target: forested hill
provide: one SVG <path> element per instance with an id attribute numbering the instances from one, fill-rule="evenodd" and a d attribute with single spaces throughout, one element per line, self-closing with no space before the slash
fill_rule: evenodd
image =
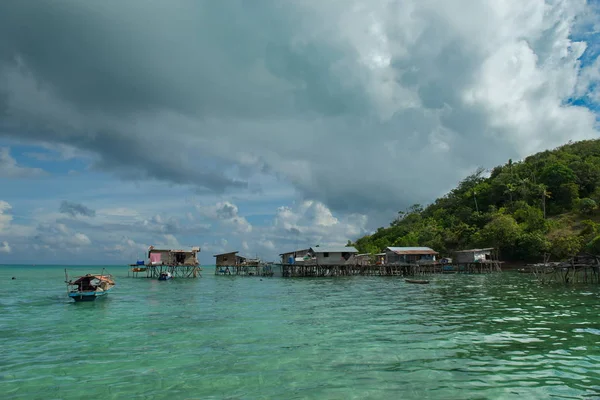
<path id="1" fill-rule="evenodd" d="M 587 251 L 600 255 L 600 213 L 597 206 L 600 202 L 600 139 L 567 144 L 552 151 L 542 152 L 528 157 L 520 162 L 509 161 L 505 165 L 494 168 L 488 176 L 481 169 L 465 179 L 452 191 L 425 208 L 418 204 L 398 213 L 398 217 L 386 228 L 379 228 L 375 234 L 358 239 L 354 244 L 360 252 L 371 253 L 378 252 L 388 246 L 429 246 L 444 255 L 450 255 L 453 250 L 477 247 L 494 247 L 500 249 L 501 259 L 508 261 L 540 261 L 547 252 L 551 254 L 553 260 L 563 259 L 580 251 Z"/>

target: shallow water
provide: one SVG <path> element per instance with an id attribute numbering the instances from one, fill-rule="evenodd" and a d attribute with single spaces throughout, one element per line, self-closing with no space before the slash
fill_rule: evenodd
<path id="1" fill-rule="evenodd" d="M 528 275 L 508 273 L 490 276 L 445 275 L 433 277 L 430 285 L 411 285 L 396 277 L 366 277 L 299 279 L 215 276 L 205 266 L 202 279 L 162 281 L 127 278 L 127 267 L 107 267 L 118 284 L 106 298 L 92 303 L 75 303 L 67 297 L 62 267 L 0 266 L 0 398 L 9 399 L 151 398 L 158 399 L 490 399 L 600 398 L 600 287 L 592 285 L 539 287 Z M 69 268 L 72 273 L 98 272 L 101 268 Z"/>

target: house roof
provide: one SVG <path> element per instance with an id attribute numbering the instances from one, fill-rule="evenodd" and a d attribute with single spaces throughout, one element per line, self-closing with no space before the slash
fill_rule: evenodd
<path id="1" fill-rule="evenodd" d="M 213 257 L 221 256 L 222 255 L 236 254 L 240 251 L 234 251 L 230 252 L 227 252 L 214 255 Z"/>
<path id="2" fill-rule="evenodd" d="M 387 247 L 386 249 L 390 251 L 400 255 L 411 254 L 438 254 L 438 252 L 437 252 L 432 249 L 428 247 Z"/>
<path id="3" fill-rule="evenodd" d="M 333 253 L 339 252 L 341 253 L 345 252 L 350 253 L 358 253 L 358 251 L 355 247 L 349 246 L 320 246 L 318 247 L 311 247 L 312 251 L 316 253 L 326 253 L 324 252 Z"/>
<path id="4" fill-rule="evenodd" d="M 310 250 L 310 248 L 306 248 L 304 249 L 300 249 L 286 252 L 278 254 L 281 256 L 287 254 L 291 254 L 297 252 L 306 251 Z"/>
<path id="5" fill-rule="evenodd" d="M 455 251 L 455 253 L 462 253 L 471 252 L 475 252 L 490 251 L 495 249 L 493 248 L 483 248 L 479 249 L 471 249 Z"/>
<path id="6" fill-rule="evenodd" d="M 161 249 L 153 248 L 148 251 L 150 252 L 162 252 L 181 253 L 193 253 L 193 251 L 184 250 L 178 249 Z"/>

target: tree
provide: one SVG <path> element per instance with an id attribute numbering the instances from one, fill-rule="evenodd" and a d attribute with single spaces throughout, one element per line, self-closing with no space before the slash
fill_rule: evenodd
<path id="1" fill-rule="evenodd" d="M 540 176 L 541 181 L 546 185 L 548 189 L 552 194 L 553 203 L 551 209 L 553 214 L 572 208 L 573 202 L 578 196 L 579 188 L 576 183 L 577 178 L 574 172 L 567 166 L 559 162 L 549 164 L 545 167 Z"/>
<path id="2" fill-rule="evenodd" d="M 502 258 L 507 261 L 518 260 L 536 260 L 545 251 L 551 251 L 554 257 L 564 258 L 592 245 L 592 241 L 600 234 L 599 225 L 592 221 L 600 202 L 600 140 L 592 140 L 584 142 L 573 143 L 529 156 L 525 160 L 517 162 L 510 160 L 504 165 L 493 168 L 488 178 L 482 167 L 461 181 L 455 188 L 426 207 L 416 204 L 400 212 L 388 228 L 379 228 L 376 233 L 357 240 L 355 245 L 360 252 L 379 251 L 393 244 L 405 246 L 428 246 L 440 251 L 447 251 L 474 246 L 492 246 L 502 250 Z M 582 216 L 589 216 L 590 220 L 581 221 Z"/>
<path id="3" fill-rule="evenodd" d="M 487 224 L 486 224 L 480 232 L 480 239 L 483 245 L 489 245 L 498 249 L 503 250 L 512 251 L 517 238 L 521 232 L 519 225 L 511 215 L 502 214 L 498 214 Z"/>
<path id="4" fill-rule="evenodd" d="M 513 255 L 520 259 L 527 261 L 533 261 L 538 260 L 550 249 L 550 243 L 544 234 L 537 232 L 525 232 L 517 238 Z"/>
<path id="5" fill-rule="evenodd" d="M 593 199 L 589 198 L 582 198 L 578 203 L 578 208 L 580 213 L 585 215 L 589 215 L 593 213 L 597 208 L 597 204 Z"/>
<path id="6" fill-rule="evenodd" d="M 586 250 L 592 254 L 596 255 L 600 255 L 600 235 L 599 235 L 595 237 L 586 245 Z"/>
<path id="7" fill-rule="evenodd" d="M 569 257 L 575 256 L 582 248 L 583 242 L 581 237 L 577 236 L 570 232 L 564 231 L 556 231 L 550 238 L 550 251 L 553 256 L 560 260 L 563 260 Z"/>

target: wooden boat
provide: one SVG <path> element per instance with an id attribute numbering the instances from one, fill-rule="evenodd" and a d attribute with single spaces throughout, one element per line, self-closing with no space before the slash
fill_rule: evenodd
<path id="1" fill-rule="evenodd" d="M 158 278 L 158 280 L 162 280 L 164 281 L 172 279 L 172 274 L 169 272 L 161 272 Z"/>
<path id="2" fill-rule="evenodd" d="M 69 280 L 67 272 L 65 269 L 65 273 L 68 295 L 69 297 L 74 299 L 76 302 L 85 301 L 93 301 L 108 294 L 115 285 L 112 275 L 103 273 L 104 271 L 100 274 L 89 274 L 78 277 L 74 280 Z"/>
<path id="3" fill-rule="evenodd" d="M 131 270 L 133 272 L 145 272 L 147 269 L 143 260 L 137 260 L 135 264 L 131 264 L 128 266 L 132 267 Z"/>
<path id="4" fill-rule="evenodd" d="M 428 284 L 431 282 L 428 280 L 423 280 L 409 279 L 405 279 L 406 284 L 407 283 L 416 284 Z"/>

